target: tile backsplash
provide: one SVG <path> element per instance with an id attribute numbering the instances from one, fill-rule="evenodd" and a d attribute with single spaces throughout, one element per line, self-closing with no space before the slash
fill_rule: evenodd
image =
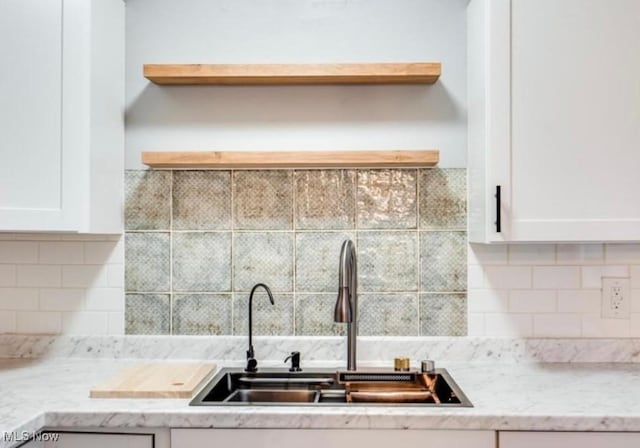
<path id="1" fill-rule="evenodd" d="M 125 315 L 126 334 L 244 335 L 247 331 L 247 306 L 249 291 L 258 281 L 268 284 L 274 293 L 275 307 L 270 304 L 261 290 L 254 299 L 254 333 L 265 335 L 344 335 L 345 325 L 333 323 L 339 253 L 342 242 L 350 237 L 357 245 L 359 277 L 359 331 L 360 335 L 450 336 L 467 335 L 466 169 L 340 169 L 336 170 L 184 171 L 126 171 Z"/>
<path id="2" fill-rule="evenodd" d="M 121 335 L 124 331 L 123 313 L 124 309 L 124 239 L 119 235 L 96 235 L 31 233 L 17 234 L 0 232 L 0 333 Z"/>
<path id="3" fill-rule="evenodd" d="M 498 245 L 470 244 L 468 252 L 468 336 L 509 337 L 617 337 L 640 337 L 640 244 L 575 243 L 571 244 L 520 244 Z M 630 279 L 630 316 L 626 319 L 610 319 L 602 316 L 602 277 L 625 277 Z"/>

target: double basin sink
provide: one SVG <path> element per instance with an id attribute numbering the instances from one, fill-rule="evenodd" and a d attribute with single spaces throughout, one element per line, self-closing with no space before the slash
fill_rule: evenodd
<path id="1" fill-rule="evenodd" d="M 193 406 L 284 405 L 307 406 L 346 406 L 359 405 L 453 407 L 472 407 L 472 404 L 445 369 L 436 369 L 433 373 L 424 374 L 417 371 L 401 372 L 375 370 L 361 371 L 339 371 L 328 369 L 319 369 L 297 372 L 291 372 L 281 369 L 262 369 L 258 372 L 250 373 L 240 369 L 225 368 L 218 372 L 189 404 Z"/>

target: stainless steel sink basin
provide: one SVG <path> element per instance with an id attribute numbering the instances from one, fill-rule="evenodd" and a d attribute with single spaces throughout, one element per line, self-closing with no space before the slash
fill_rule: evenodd
<path id="1" fill-rule="evenodd" d="M 231 403 L 312 403 L 318 401 L 319 392 L 310 390 L 303 390 L 253 389 L 237 389 L 228 396 L 224 401 Z"/>
<path id="2" fill-rule="evenodd" d="M 445 369 L 437 369 L 433 374 L 425 375 L 415 372 L 370 371 L 364 372 L 343 372 L 326 369 L 317 369 L 299 372 L 290 372 L 280 369 L 262 369 L 257 372 L 248 373 L 241 369 L 231 369 L 227 368 L 220 371 L 196 396 L 191 402 L 191 406 L 285 405 L 308 406 L 401 406 L 458 407 L 472 407 L 472 404 Z"/>

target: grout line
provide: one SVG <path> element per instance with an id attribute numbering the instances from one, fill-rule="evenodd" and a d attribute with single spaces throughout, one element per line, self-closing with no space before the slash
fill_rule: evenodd
<path id="1" fill-rule="evenodd" d="M 387 290 L 383 291 L 365 290 L 358 293 L 369 295 L 401 295 L 424 294 L 465 295 L 467 291 L 431 291 L 427 290 L 423 291 L 415 290 Z M 191 291 L 188 290 L 184 291 L 172 291 L 177 295 L 205 295 L 212 294 L 221 295 L 248 294 L 251 290 L 237 291 Z M 281 295 L 292 295 L 296 294 L 305 295 L 335 295 L 335 291 L 302 291 L 295 293 L 288 290 L 272 290 L 272 292 Z M 169 291 L 126 291 L 126 294 L 151 295 L 167 295 L 173 293 Z M 39 287 L 25 287 L 21 289 L 33 289 Z M 68 289 L 82 290 L 85 288 L 65 288 Z M 48 287 L 41 287 L 44 289 L 48 289 Z M 589 291 L 596 291 L 594 289 Z"/>
<path id="2" fill-rule="evenodd" d="M 420 194 L 421 176 L 420 170 L 416 170 L 416 224 L 416 235 L 417 243 L 416 241 L 417 253 L 417 291 L 416 295 L 417 305 L 417 312 L 418 316 L 417 323 L 418 327 L 417 335 L 421 336 L 421 320 L 422 322 L 420 293 L 422 289 L 422 261 L 420 224 L 421 220 L 420 211 Z"/>
<path id="3" fill-rule="evenodd" d="M 296 305 L 297 283 L 296 279 L 297 275 L 297 228 L 296 224 L 297 208 L 296 176 L 297 170 L 293 170 L 291 175 L 292 197 L 293 204 L 292 205 L 292 220 L 293 238 L 292 245 L 293 243 L 292 278 L 292 286 L 293 296 L 291 305 L 293 309 L 292 314 L 292 329 L 291 334 L 295 336 L 296 332 L 297 307 Z"/>
<path id="4" fill-rule="evenodd" d="M 353 183 L 352 203 L 353 217 L 353 229 L 356 235 L 356 240 L 358 237 L 358 231 L 359 227 L 358 222 L 358 204 L 357 199 L 359 183 L 359 174 L 360 170 L 354 170 Z M 357 250 L 357 243 L 356 248 Z"/>
<path id="5" fill-rule="evenodd" d="M 235 255 L 234 251 L 235 239 L 235 187 L 234 176 L 235 170 L 229 170 L 230 194 L 230 223 L 229 223 L 231 239 L 230 244 L 230 276 L 231 306 L 231 327 L 229 331 L 230 335 L 235 335 L 235 320 L 234 322 L 235 314 Z"/>
<path id="6" fill-rule="evenodd" d="M 451 233 L 453 232 L 466 233 L 465 229 L 458 228 L 446 229 L 427 229 L 419 230 L 415 228 L 358 228 L 355 226 L 353 227 L 338 229 L 324 229 L 320 228 L 310 229 L 298 229 L 294 232 L 301 233 L 337 233 L 346 231 L 357 230 L 364 232 L 373 232 L 392 233 L 412 231 L 415 232 L 440 233 Z M 127 233 L 165 233 L 169 232 L 178 233 L 227 233 L 231 232 L 240 233 L 291 233 L 295 231 L 291 229 L 284 230 L 278 229 L 236 229 L 184 230 L 169 230 L 171 229 L 161 230 L 154 229 L 152 230 L 135 230 L 127 231 Z M 553 266 L 551 263 L 546 266 Z"/>
<path id="7" fill-rule="evenodd" d="M 170 229 L 169 234 L 169 262 L 170 260 L 169 272 L 169 335 L 173 335 L 173 304 L 173 264 L 173 250 L 174 246 L 173 229 L 173 202 L 174 178 L 175 172 L 170 169 L 169 194 L 169 211 L 170 215 L 169 226 Z"/>

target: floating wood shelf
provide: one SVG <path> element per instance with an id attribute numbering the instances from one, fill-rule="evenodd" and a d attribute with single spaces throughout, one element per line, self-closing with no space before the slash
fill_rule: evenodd
<path id="1" fill-rule="evenodd" d="M 437 81 L 441 73 L 441 64 L 437 62 L 429 63 L 372 63 L 330 64 L 144 64 L 144 76 L 156 84 L 165 85 L 267 85 L 292 84 L 431 84 Z"/>
<path id="2" fill-rule="evenodd" d="M 305 151 L 285 152 L 142 152 L 142 162 L 153 168 L 191 169 L 196 168 L 223 169 L 229 169 L 233 168 L 242 169 L 252 168 L 256 169 L 289 168 L 331 168 L 364 167 L 376 168 L 391 167 L 431 167 L 437 165 L 439 158 L 439 150 L 419 150 L 407 151 L 347 151 L 309 152 Z"/>

